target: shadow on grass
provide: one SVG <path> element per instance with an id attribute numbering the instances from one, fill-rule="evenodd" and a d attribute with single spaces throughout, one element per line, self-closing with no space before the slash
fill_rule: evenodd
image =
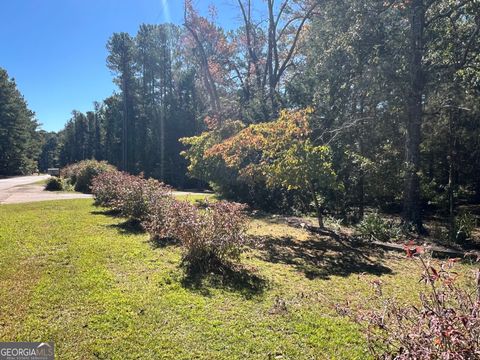
<path id="1" fill-rule="evenodd" d="M 393 273 L 391 269 L 383 265 L 379 260 L 383 255 L 383 251 L 368 247 L 363 244 L 358 243 L 353 246 L 340 237 L 335 238 L 332 234 L 327 234 L 331 237 L 313 237 L 304 241 L 297 240 L 290 237 L 263 237 L 261 240 L 261 258 L 266 261 L 291 265 L 304 274 L 309 279 L 328 279 L 332 276 L 348 276 L 352 274 L 358 274 L 365 273 L 377 275 L 383 275 Z M 374 261 L 372 257 L 376 258 Z"/>
<path id="2" fill-rule="evenodd" d="M 268 285 L 266 280 L 253 273 L 252 271 L 240 265 L 229 264 L 216 266 L 215 269 L 208 272 L 196 270 L 185 267 L 185 274 L 181 282 L 183 287 L 190 290 L 196 291 L 205 296 L 211 296 L 210 289 L 215 288 L 240 293 L 244 298 L 249 299 L 263 294 Z"/>
<path id="3" fill-rule="evenodd" d="M 179 243 L 176 239 L 172 238 L 149 237 L 149 243 L 150 243 L 153 249 L 164 248 L 171 246 L 174 246 L 179 244 Z"/>
<path id="4" fill-rule="evenodd" d="M 130 219 L 123 222 L 116 224 L 106 225 L 109 227 L 115 228 L 122 234 L 143 234 L 146 232 L 145 231 L 141 224 L 139 220 Z"/>
<path id="5" fill-rule="evenodd" d="M 102 215 L 112 217 L 121 217 L 121 215 L 120 211 L 116 210 L 108 209 L 105 209 L 101 210 L 97 210 L 91 211 L 91 214 L 96 215 Z"/>
<path id="6" fill-rule="evenodd" d="M 142 226 L 140 221 L 136 219 L 128 219 L 124 221 L 116 224 L 105 225 L 108 227 L 114 228 L 118 230 L 122 234 L 144 234 L 145 232 Z M 106 209 L 104 210 L 97 210 L 91 211 L 91 214 L 96 215 L 101 215 L 116 218 L 124 218 L 118 210 Z"/>

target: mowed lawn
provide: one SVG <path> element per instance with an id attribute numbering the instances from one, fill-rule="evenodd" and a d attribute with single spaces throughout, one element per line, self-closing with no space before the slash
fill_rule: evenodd
<path id="1" fill-rule="evenodd" d="M 91 199 L 83 199 L 0 206 L 0 341 L 55 341 L 57 359 L 368 359 L 365 342 L 358 327 L 347 319 L 336 315 L 333 307 L 336 302 L 349 300 L 355 303 L 367 303 L 373 295 L 371 281 L 380 278 L 387 293 L 395 294 L 401 301 L 416 301 L 415 291 L 423 286 L 418 283 L 416 264 L 398 254 L 387 254 L 366 248 L 360 249 L 325 238 L 314 238 L 304 231 L 263 219 L 253 220 L 250 232 L 262 241 L 258 248 L 249 252 L 242 260 L 244 267 L 223 277 L 209 275 L 202 278 L 188 278 L 180 266 L 180 250 L 176 244 L 151 243 L 148 235 L 125 223 L 125 219 L 112 216 L 100 209 L 93 207 Z M 459 265 L 459 272 L 470 272 L 469 265 Z"/>

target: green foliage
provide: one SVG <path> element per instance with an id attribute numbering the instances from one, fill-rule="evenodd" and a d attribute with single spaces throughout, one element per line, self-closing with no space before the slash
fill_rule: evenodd
<path id="1" fill-rule="evenodd" d="M 82 163 L 76 176 L 75 187 L 75 191 L 89 193 L 93 178 L 104 172 L 113 171 L 114 167 L 105 162 L 99 162 L 88 160 Z"/>
<path id="2" fill-rule="evenodd" d="M 453 230 L 454 241 L 461 244 L 467 240 L 471 239 L 473 232 L 477 225 L 477 221 L 476 217 L 471 214 L 467 212 L 462 212 L 456 216 L 454 222 L 454 232 Z"/>
<path id="3" fill-rule="evenodd" d="M 188 148 L 182 152 L 182 156 L 189 161 L 188 171 L 191 176 L 210 184 L 214 187 L 221 189 L 226 188 L 231 184 L 235 184 L 238 173 L 233 170 L 228 168 L 224 163 L 221 158 L 215 157 L 208 157 L 204 155 L 210 148 L 235 135 L 245 127 L 243 123 L 239 121 L 226 121 L 217 128 L 204 132 L 199 135 L 178 140 Z"/>
<path id="4" fill-rule="evenodd" d="M 60 191 L 64 190 L 63 183 L 62 179 L 58 177 L 50 177 L 47 181 L 45 186 L 45 190 L 50 191 Z"/>
<path id="5" fill-rule="evenodd" d="M 27 104 L 20 92 L 19 92 L 13 79 L 10 79 L 6 71 L 0 68 L 0 175 L 20 175 L 29 174 L 37 171 L 37 158 L 40 152 L 41 139 L 37 129 L 39 125 L 36 120 L 32 111 L 28 109 Z"/>
<path id="6" fill-rule="evenodd" d="M 309 139 L 302 142 L 293 142 L 290 147 L 276 156 L 274 153 L 266 154 L 269 159 L 274 159 L 266 172 L 267 180 L 267 184 L 278 184 L 289 190 L 300 190 L 318 186 L 325 189 L 335 186 L 335 173 L 332 166 L 330 149 L 326 146 L 314 146 Z"/>
<path id="7" fill-rule="evenodd" d="M 70 184 L 74 186 L 75 191 L 90 193 L 91 189 L 92 181 L 95 177 L 102 173 L 106 172 L 115 171 L 115 167 L 111 165 L 104 161 L 89 160 L 85 160 L 74 164 L 69 165 L 61 170 L 61 176 L 67 180 Z"/>
<path id="8" fill-rule="evenodd" d="M 215 183 L 228 184 L 225 180 L 225 174 L 237 174 L 236 182 L 242 182 L 251 186 L 264 184 L 271 190 L 281 188 L 288 192 L 295 191 L 314 200 L 314 205 L 320 222 L 321 214 L 319 196 L 339 186 L 336 182 L 336 176 L 333 166 L 329 146 L 315 145 L 310 138 L 312 133 L 309 122 L 310 109 L 298 111 L 282 111 L 278 120 L 268 123 L 251 125 L 241 130 L 239 125 L 233 135 L 229 131 L 226 136 L 219 136 L 223 128 L 205 133 L 198 137 L 182 140 L 191 148 L 184 154 L 190 161 L 190 170 L 193 176 L 203 176 L 210 179 Z M 216 171 L 202 172 L 205 168 L 224 171 Z M 211 166 L 206 166 L 205 162 Z"/>
<path id="9" fill-rule="evenodd" d="M 447 198 L 447 193 L 445 187 L 438 184 L 435 178 L 428 181 L 427 177 L 422 177 L 421 190 L 422 188 L 422 195 L 425 201 L 429 204 L 441 209 L 442 208 L 446 208 L 448 203 Z"/>
<path id="10" fill-rule="evenodd" d="M 152 25 L 141 24 L 135 37 L 123 32 L 113 34 L 107 44 L 108 53 L 107 65 L 114 74 L 114 82 L 119 88 L 119 92 L 94 105 L 94 109 L 85 113 L 74 111 L 71 118 L 59 135 L 59 159 L 60 165 L 70 164 L 86 159 L 106 160 L 118 168 L 135 174 L 142 173 L 178 187 L 191 187 L 198 186 L 198 181 L 191 181 L 186 176 L 186 161 L 179 155 L 183 148 L 178 139 L 185 136 L 191 136 L 200 128 L 197 119 L 198 113 L 202 107 L 200 96 L 195 87 L 196 80 L 195 73 L 181 53 L 181 29 L 173 24 Z"/>
<path id="11" fill-rule="evenodd" d="M 229 121 L 221 122 L 219 126 L 194 137 L 185 138 L 179 139 L 187 148 L 181 153 L 188 161 L 188 172 L 189 176 L 208 184 L 216 193 L 225 198 L 247 203 L 264 209 L 289 211 L 292 206 L 292 201 L 287 196 L 285 192 L 279 188 L 273 189 L 266 187 L 265 180 L 260 180 L 256 182 L 248 181 L 242 175 L 239 168 L 228 166 L 220 154 L 210 154 L 206 156 L 210 149 L 238 133 L 246 127 L 241 121 Z"/>
<path id="12" fill-rule="evenodd" d="M 388 221 L 382 218 L 377 212 L 367 214 L 364 218 L 360 223 L 357 228 L 359 232 L 362 237 L 370 240 L 389 241 L 396 239 L 401 235 L 401 229 L 392 221 Z"/>
<path id="13" fill-rule="evenodd" d="M 38 161 L 38 167 L 40 172 L 46 173 L 48 168 L 59 168 L 59 138 L 58 134 L 54 132 L 50 132 L 40 131 L 39 135 L 42 139 L 42 145 L 41 150 Z"/>

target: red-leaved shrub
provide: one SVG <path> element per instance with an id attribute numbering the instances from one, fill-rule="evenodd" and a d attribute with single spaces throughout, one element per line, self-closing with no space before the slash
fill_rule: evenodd
<path id="1" fill-rule="evenodd" d="M 194 213 L 198 211 L 195 206 L 185 201 L 181 201 L 177 200 L 172 197 L 158 196 L 155 193 L 150 202 L 148 216 L 142 224 L 146 231 L 155 239 L 173 239 L 180 240 L 179 235 L 182 225 L 186 223 L 187 219 L 191 219 Z"/>
<path id="2" fill-rule="evenodd" d="M 141 220 L 147 218 L 151 202 L 154 197 L 166 197 L 170 195 L 170 190 L 165 185 L 154 179 L 145 179 L 132 176 L 121 188 L 120 198 L 117 202 L 116 207 L 124 216 Z"/>
<path id="3" fill-rule="evenodd" d="M 147 218 L 151 204 L 157 203 L 159 198 L 166 198 L 171 197 L 170 188 L 156 180 L 152 179 L 147 179 L 117 171 L 102 173 L 93 180 L 92 189 L 95 199 L 95 204 L 101 206 L 107 207 L 120 212 L 123 216 L 139 220 Z"/>
<path id="4" fill-rule="evenodd" d="M 94 178 L 99 175 L 106 172 L 112 172 L 116 171 L 116 168 L 105 161 L 89 160 L 85 160 L 69 165 L 61 170 L 61 177 L 66 179 L 70 184 L 74 186 L 76 192 L 77 191 L 86 193 L 90 193 L 92 183 Z"/>
<path id="5" fill-rule="evenodd" d="M 230 261 L 239 259 L 247 244 L 248 238 L 246 234 L 248 218 L 244 212 L 246 205 L 223 201 L 208 203 L 205 209 L 199 209 L 188 202 L 162 198 L 151 206 L 149 217 L 144 223 L 144 227 L 153 237 L 162 238 L 174 238 L 181 244 L 183 252 L 183 263 L 193 269 L 204 271 L 220 264 L 224 264 Z"/>
<path id="6" fill-rule="evenodd" d="M 205 210 L 198 210 L 190 215 L 188 221 L 181 224 L 178 230 L 177 236 L 179 236 L 183 250 L 183 262 L 190 267 L 206 270 L 219 264 L 224 264 L 232 260 L 239 260 L 240 255 L 245 249 L 248 239 L 246 234 L 247 226 L 247 218 L 244 212 L 246 205 L 224 201 L 208 204 Z"/>
<path id="7" fill-rule="evenodd" d="M 128 176 L 129 175 L 118 171 L 103 173 L 99 175 L 93 179 L 91 189 L 94 196 L 94 202 L 96 206 L 100 206 L 115 209 L 115 205 L 119 200 L 120 196 L 121 188 Z"/>
<path id="8" fill-rule="evenodd" d="M 385 298 L 382 294 L 382 285 L 380 281 L 374 281 L 380 306 L 376 310 L 361 309 L 353 309 L 348 306 L 336 306 L 340 314 L 347 315 L 364 327 L 370 349 L 375 358 L 386 359 L 480 359 L 480 269 L 475 272 L 475 284 L 471 287 L 459 284 L 458 275 L 453 268 L 458 259 L 451 259 L 438 266 L 434 265 L 433 261 L 425 255 L 423 247 L 409 245 L 405 246 L 408 257 L 418 256 L 418 262 L 423 271 L 421 281 L 427 284 L 427 291 L 420 294 L 420 305 L 401 305 L 396 301 L 390 298 Z"/>
<path id="9" fill-rule="evenodd" d="M 205 202 L 205 209 L 200 209 L 188 202 L 176 200 L 171 194 L 170 189 L 158 181 L 116 171 L 101 174 L 93 180 L 92 191 L 94 195 L 96 205 L 107 207 L 120 212 L 123 216 L 142 221 L 142 225 L 152 238 L 159 239 L 171 238 L 179 242 L 183 250 L 183 263 L 192 268 L 203 270 L 210 269 L 214 266 L 238 259 L 245 249 L 248 238 L 246 234 L 248 219 L 244 211 L 245 205 L 223 201 L 209 203 Z"/>

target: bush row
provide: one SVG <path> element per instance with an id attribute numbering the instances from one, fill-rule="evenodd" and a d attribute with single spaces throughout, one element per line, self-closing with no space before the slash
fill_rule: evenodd
<path id="1" fill-rule="evenodd" d="M 226 201 L 206 202 L 205 209 L 200 209 L 188 202 L 175 199 L 172 195 L 170 188 L 155 180 L 142 178 L 117 171 L 102 173 L 93 180 L 92 191 L 97 205 L 119 211 L 123 215 L 132 219 L 140 220 L 145 230 L 156 240 L 167 239 L 173 239 L 179 242 L 183 251 L 182 262 L 192 270 L 206 271 L 239 259 L 241 254 L 246 248 L 248 238 L 246 234 L 248 218 L 245 214 L 245 205 Z"/>
<path id="2" fill-rule="evenodd" d="M 94 178 L 92 182 L 91 190 L 95 198 L 95 205 L 109 208 L 118 211 L 124 216 L 132 219 L 144 221 L 148 216 L 149 208 L 155 199 L 163 199 L 171 196 L 169 188 L 159 181 L 152 179 L 144 179 L 143 177 L 131 175 L 120 171 L 109 171 L 102 173 Z"/>

